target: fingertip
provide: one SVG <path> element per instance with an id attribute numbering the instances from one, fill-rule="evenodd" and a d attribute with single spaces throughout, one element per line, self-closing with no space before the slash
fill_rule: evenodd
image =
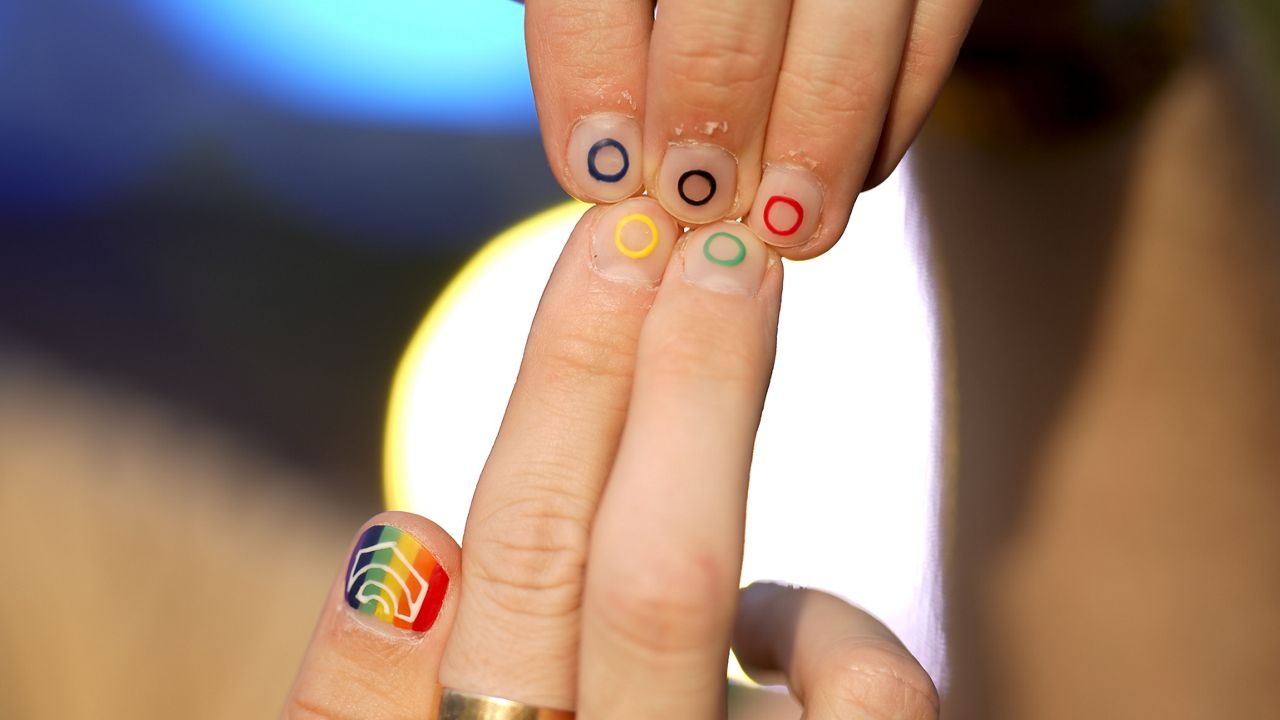
<path id="1" fill-rule="evenodd" d="M 763 241 L 780 250 L 803 248 L 813 242 L 819 230 L 824 208 L 825 184 L 812 172 L 804 168 L 781 165 L 769 165 L 765 169 L 746 222 Z"/>
<path id="2" fill-rule="evenodd" d="M 375 515 L 363 524 L 357 534 L 339 582 L 343 603 L 360 620 L 380 629 L 384 626 L 419 633 L 426 633 L 436 626 L 449 597 L 453 594 L 453 581 L 460 568 L 460 549 L 455 540 L 436 523 L 416 514 L 398 511 L 387 511 Z"/>
<path id="3" fill-rule="evenodd" d="M 644 177 L 641 127 L 637 120 L 625 114 L 613 112 L 595 112 L 578 119 L 570 132 L 565 157 L 567 185 L 576 197 L 588 202 L 615 203 L 636 195 L 641 189 Z"/>

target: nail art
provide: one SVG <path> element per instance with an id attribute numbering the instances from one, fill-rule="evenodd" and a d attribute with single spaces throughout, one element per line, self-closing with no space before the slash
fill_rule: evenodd
<path id="1" fill-rule="evenodd" d="M 810 241 L 817 231 L 823 198 L 823 187 L 815 175 L 806 169 L 782 166 L 768 166 L 765 171 L 757 193 L 757 200 L 749 214 L 748 223 L 761 237 L 764 241 L 778 247 L 795 247 Z"/>
<path id="2" fill-rule="evenodd" d="M 631 196 L 641 188 L 642 174 L 639 161 L 642 142 L 639 122 L 630 117 L 617 113 L 595 113 L 582 117 L 571 131 L 567 152 L 569 171 L 583 199 L 599 202 L 615 202 Z"/>
<path id="3" fill-rule="evenodd" d="M 625 177 L 630 167 L 630 158 L 626 147 L 616 139 L 609 136 L 594 143 L 587 154 L 587 166 L 588 172 L 594 179 L 608 183 L 616 183 Z M 610 173 L 600 171 L 600 152 L 607 149 L 611 149 L 617 154 L 618 160 L 614 163 L 621 166 L 615 171 Z"/>
<path id="4" fill-rule="evenodd" d="M 697 207 L 703 206 L 713 199 L 717 190 L 717 184 L 714 176 L 701 168 L 687 171 L 681 175 L 677 183 L 677 190 L 680 198 L 689 205 Z M 697 199 L 690 196 L 687 185 L 690 178 L 700 178 L 706 185 Z"/>
<path id="5" fill-rule="evenodd" d="M 386 525 L 369 527 L 362 535 L 353 552 L 345 578 L 345 597 L 348 604 L 358 612 L 375 617 L 396 627 L 424 632 L 431 627 L 439 613 L 449 582 L 448 575 L 433 555 L 408 532 Z"/>
<path id="6" fill-rule="evenodd" d="M 763 221 L 769 231 L 781 237 L 786 237 L 795 233 L 804 222 L 804 209 L 800 202 L 791 197 L 783 195 L 773 195 L 767 200 L 763 213 Z M 781 227 L 774 223 L 777 218 L 774 212 L 779 204 L 792 208 L 795 217 L 792 222 Z"/>
<path id="7" fill-rule="evenodd" d="M 684 244 L 683 275 L 688 282 L 717 292 L 753 295 L 759 290 L 770 256 L 766 246 L 747 227 L 735 222 L 718 222 L 689 233 Z"/>
<path id="8" fill-rule="evenodd" d="M 729 232 L 719 231 L 709 235 L 703 244 L 703 253 L 707 260 L 722 267 L 733 267 L 742 263 L 747 254 L 746 247 L 741 238 Z M 720 238 L 726 239 L 736 246 L 734 254 L 727 257 L 721 257 L 713 253 L 713 244 Z"/>
<path id="9" fill-rule="evenodd" d="M 616 223 L 614 233 L 614 239 L 615 247 L 625 256 L 632 259 L 642 259 L 650 255 L 657 246 L 660 238 L 658 229 L 654 221 L 647 215 L 639 213 L 634 213 L 625 216 Z M 634 250 L 626 245 L 623 240 L 623 230 L 632 222 L 643 224 L 648 229 L 650 240 L 645 246 L 638 250 Z"/>
<path id="10" fill-rule="evenodd" d="M 671 249 L 680 230 L 675 223 L 656 201 L 646 196 L 627 200 L 617 205 L 601 209 L 593 230 L 591 265 L 598 273 L 609 279 L 643 287 L 653 287 L 661 281 Z"/>
<path id="11" fill-rule="evenodd" d="M 678 218 L 690 224 L 710 222 L 722 218 L 732 210 L 736 200 L 737 182 L 737 166 L 735 157 L 722 147 L 706 143 L 678 143 L 670 145 L 663 159 L 659 174 L 657 194 L 666 209 Z"/>

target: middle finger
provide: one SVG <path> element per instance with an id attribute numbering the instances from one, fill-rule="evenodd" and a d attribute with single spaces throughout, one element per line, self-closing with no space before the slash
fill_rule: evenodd
<path id="1" fill-rule="evenodd" d="M 688 224 L 703 224 L 724 218 L 739 218 L 749 205 L 759 180 L 761 149 L 787 30 L 790 0 L 664 0 L 659 5 L 651 39 L 645 125 L 645 167 L 647 188 L 673 216 Z"/>
<path id="2" fill-rule="evenodd" d="M 740 223 L 720 222 L 688 234 L 640 335 L 634 392 L 624 434 L 592 534 L 591 559 L 584 598 L 579 710 L 585 717 L 619 720 L 703 720 L 723 716 L 725 671 L 741 564 L 747 481 L 755 435 L 772 366 L 782 283 L 782 265 L 761 241 Z"/>

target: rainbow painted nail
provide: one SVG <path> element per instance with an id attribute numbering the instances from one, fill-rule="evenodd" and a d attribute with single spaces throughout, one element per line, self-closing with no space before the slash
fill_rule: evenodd
<path id="1" fill-rule="evenodd" d="M 433 555 L 410 534 L 395 527 L 379 525 L 368 528 L 362 535 L 353 552 L 345 578 L 345 597 L 348 604 L 360 613 L 376 617 L 396 627 L 424 632 L 430 628 L 438 615 L 449 584 L 448 575 Z"/>

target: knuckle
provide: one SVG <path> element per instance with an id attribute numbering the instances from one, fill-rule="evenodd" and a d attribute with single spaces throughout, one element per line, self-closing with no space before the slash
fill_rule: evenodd
<path id="1" fill-rule="evenodd" d="M 627 349 L 635 346 L 634 334 L 630 336 L 623 335 L 613 328 L 606 330 L 600 323 L 584 319 L 581 323 L 570 319 L 563 331 L 547 334 L 539 333 L 530 338 L 531 350 L 523 371 L 536 370 L 540 380 L 558 399 L 555 405 L 560 405 L 559 397 L 581 397 L 583 385 L 607 383 L 629 383 L 634 367 L 634 355 Z"/>
<path id="2" fill-rule="evenodd" d="M 833 61 L 815 60 L 811 62 L 799 62 L 797 67 L 783 67 L 778 84 L 797 89 L 801 101 L 774 107 L 791 115 L 791 122 L 806 127 L 822 128 L 828 132 L 833 128 L 842 128 L 866 115 L 878 103 L 879 83 L 873 71 L 846 67 Z"/>
<path id="3" fill-rule="evenodd" d="M 752 46 L 748 39 L 726 32 L 708 38 L 703 25 L 686 29 L 688 35 L 673 39 L 671 50 L 664 55 L 664 66 L 670 74 L 671 87 L 675 88 L 681 103 L 693 108 L 710 111 L 718 111 L 741 105 L 743 97 L 752 97 L 762 85 L 772 86 L 773 69 L 769 55 Z"/>
<path id="4" fill-rule="evenodd" d="M 684 382 L 690 381 L 720 383 L 730 386 L 749 386 L 755 376 L 754 370 L 759 365 L 758 350 L 746 337 L 750 333 L 731 333 L 717 328 L 695 327 L 685 324 L 667 332 L 646 351 L 645 363 L 655 375 L 667 381 Z"/>
<path id="5" fill-rule="evenodd" d="M 660 563 L 650 553 L 644 573 L 611 573 L 600 587 L 598 613 L 606 629 L 628 646 L 648 655 L 668 655 L 702 648 L 724 636 L 727 641 L 727 626 L 734 596 L 735 580 L 727 567 L 710 552 L 694 553 L 668 553 Z"/>
<path id="6" fill-rule="evenodd" d="M 502 611 L 517 615 L 562 616 L 575 612 L 579 605 L 587 539 L 588 503 L 565 492 L 548 491 L 544 488 L 537 491 L 538 495 L 509 501 L 477 521 L 469 530 L 464 558 L 466 583 Z M 515 478 L 514 484 L 530 484 Z"/>
<path id="7" fill-rule="evenodd" d="M 818 670 L 814 685 L 816 696 L 836 711 L 835 717 L 861 716 L 907 720 L 933 720 L 938 717 L 940 704 L 935 686 L 921 666 L 901 649 L 886 642 L 874 643 L 861 640 L 839 645 L 826 657 Z"/>
<path id="8" fill-rule="evenodd" d="M 561 71 L 584 79 L 599 78 L 601 67 L 625 67 L 638 56 L 642 57 L 647 48 L 648 38 L 643 25 L 636 23 L 632 15 L 619 12 L 613 8 L 586 3 L 568 3 L 552 2 L 539 4 L 533 12 L 538 21 L 531 26 L 533 41 L 550 49 L 548 55 L 557 59 L 557 68 Z"/>

